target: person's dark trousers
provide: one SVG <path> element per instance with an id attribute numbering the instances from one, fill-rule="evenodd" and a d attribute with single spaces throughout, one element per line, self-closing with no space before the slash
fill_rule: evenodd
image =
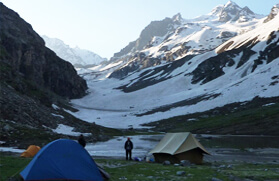
<path id="1" fill-rule="evenodd" d="M 131 156 L 132 158 L 132 151 L 130 150 L 126 150 L 126 159 L 127 161 L 129 157 L 129 160 L 132 160 Z"/>

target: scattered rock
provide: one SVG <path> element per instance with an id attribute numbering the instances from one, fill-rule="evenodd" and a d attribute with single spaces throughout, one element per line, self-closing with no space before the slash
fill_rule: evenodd
<path id="1" fill-rule="evenodd" d="M 6 131 L 11 131 L 13 128 L 11 126 L 7 125 L 6 125 L 2 128 Z"/>
<path id="2" fill-rule="evenodd" d="M 166 161 L 163 162 L 163 165 L 170 165 L 171 163 L 171 162 L 166 160 Z"/>
<path id="3" fill-rule="evenodd" d="M 126 180 L 128 179 L 124 176 L 123 176 L 118 179 L 120 180 Z"/>
<path id="4" fill-rule="evenodd" d="M 222 180 L 214 177 L 210 180 L 213 181 L 222 181 Z"/>
<path id="5" fill-rule="evenodd" d="M 176 175 L 181 176 L 187 175 L 186 174 L 186 172 L 184 171 L 178 171 L 177 170 Z"/>
<path id="6" fill-rule="evenodd" d="M 154 179 L 154 176 L 149 176 L 146 178 L 150 179 Z"/>
<path id="7" fill-rule="evenodd" d="M 184 166 L 184 167 L 192 165 L 191 164 L 191 162 L 187 160 L 182 160 L 181 159 L 180 166 Z"/>

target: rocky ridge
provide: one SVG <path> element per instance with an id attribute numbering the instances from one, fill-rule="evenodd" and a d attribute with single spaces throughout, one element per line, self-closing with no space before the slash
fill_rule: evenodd
<path id="1" fill-rule="evenodd" d="M 169 31 L 173 31 L 177 26 L 181 24 L 181 22 L 182 18 L 180 13 L 176 14 L 178 15 L 175 15 L 171 18 L 165 18 L 164 20 L 158 21 L 152 21 L 148 26 L 143 29 L 139 37 L 136 41 L 131 42 L 119 52 L 114 54 L 114 55 L 111 59 L 112 61 L 117 59 L 128 54 L 134 53 L 134 52 L 142 50 L 150 41 L 153 37 L 158 36 L 163 36 L 169 32 Z"/>
<path id="2" fill-rule="evenodd" d="M 137 70 L 141 70 L 145 68 L 159 65 L 168 62 L 175 61 L 189 55 L 196 55 L 208 52 L 214 49 L 224 42 L 237 35 L 245 32 L 251 30 L 252 26 L 258 23 L 263 16 L 254 13 L 247 7 L 241 8 L 235 3 L 230 1 L 225 5 L 216 7 L 209 14 L 198 17 L 194 19 L 183 19 L 180 14 L 174 16 L 171 20 L 167 27 L 172 27 L 170 28 L 165 28 L 164 32 L 160 25 L 161 32 L 166 34 L 153 34 L 150 36 L 145 36 L 144 46 L 136 46 L 136 42 L 131 42 L 128 46 L 124 48 L 121 54 L 117 54 L 112 58 L 110 62 L 122 62 L 116 71 L 114 71 L 109 77 L 118 78 L 123 78 L 129 74 Z M 156 32 L 155 24 L 152 22 L 143 30 L 141 35 L 137 41 L 143 39 L 143 35 L 147 29 L 152 29 L 152 32 Z M 163 23 L 167 18 L 164 20 L 159 22 Z M 226 26 L 228 24 L 231 26 Z"/>
<path id="3" fill-rule="evenodd" d="M 42 37 L 46 43 L 46 47 L 47 47 L 54 51 L 60 58 L 69 62 L 77 68 L 82 68 L 95 66 L 100 64 L 103 62 L 107 61 L 107 59 L 101 57 L 93 52 L 89 51 L 90 50 L 81 49 L 78 47 L 72 48 L 68 45 L 65 44 L 62 40 L 55 38 L 50 38 L 44 35 Z"/>
<path id="4" fill-rule="evenodd" d="M 274 5 L 270 13 L 266 19 L 264 21 L 265 23 L 273 19 L 279 12 L 279 4 L 275 4 L 277 5 Z"/>

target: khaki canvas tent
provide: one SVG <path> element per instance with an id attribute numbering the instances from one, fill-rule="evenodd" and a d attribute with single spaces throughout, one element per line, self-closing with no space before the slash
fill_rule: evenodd
<path id="1" fill-rule="evenodd" d="M 196 139 L 191 133 L 187 132 L 183 132 L 181 133 L 167 133 L 154 149 L 149 152 L 149 153 L 154 155 L 155 161 L 161 163 L 167 160 L 171 162 L 172 163 L 178 163 L 182 160 L 188 160 L 192 163 L 198 164 L 202 164 L 203 158 L 203 154 L 210 154 Z"/>
<path id="2" fill-rule="evenodd" d="M 38 146 L 34 145 L 30 145 L 27 149 L 27 150 L 22 153 L 21 156 L 22 157 L 34 157 L 41 148 Z"/>

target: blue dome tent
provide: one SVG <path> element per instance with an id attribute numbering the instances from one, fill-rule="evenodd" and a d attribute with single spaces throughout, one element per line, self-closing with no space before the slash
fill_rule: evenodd
<path id="1" fill-rule="evenodd" d="M 81 145 L 76 142 L 72 140 L 66 139 L 60 139 L 52 142 L 43 147 L 36 155 L 32 160 L 20 174 L 23 179 L 27 181 L 28 180 L 83 180 L 102 181 L 103 179 L 97 165 L 89 154 Z"/>

